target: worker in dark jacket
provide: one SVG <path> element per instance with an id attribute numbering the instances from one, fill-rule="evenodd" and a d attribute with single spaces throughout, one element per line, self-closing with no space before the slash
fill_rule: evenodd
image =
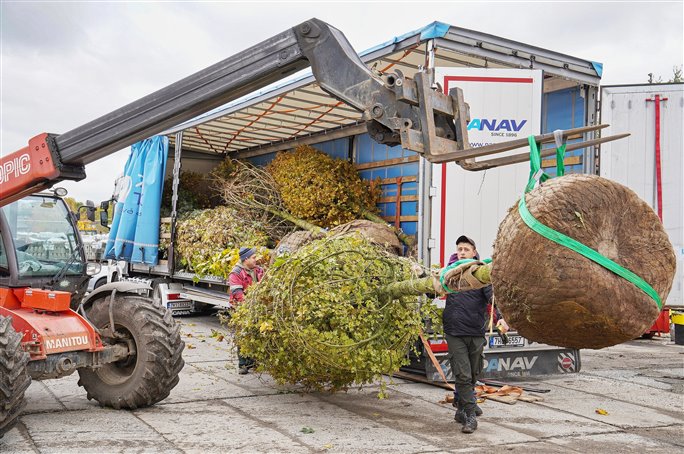
<path id="1" fill-rule="evenodd" d="M 489 285 L 482 288 L 448 294 L 445 308 L 443 312 L 443 325 L 448 347 L 451 366 L 455 381 L 456 411 L 455 420 L 463 424 L 462 433 L 473 433 L 477 428 L 477 421 L 476 416 L 483 414 L 477 405 L 474 387 L 481 373 L 483 367 L 484 349 L 486 341 L 485 332 L 488 319 L 487 314 L 487 305 L 492 301 L 492 289 Z M 457 240 L 457 260 L 478 258 L 475 242 L 466 236 L 460 236 Z M 500 323 L 505 327 L 505 323 L 501 318 Z"/>
<path id="2" fill-rule="evenodd" d="M 264 272 L 262 268 L 257 265 L 256 254 L 256 248 L 242 247 L 239 251 L 239 255 L 240 263 L 236 264 L 230 274 L 228 279 L 230 288 L 230 302 L 234 305 L 240 304 L 244 299 L 244 292 L 253 284 L 261 280 Z M 250 358 L 241 356 L 238 347 L 239 374 L 247 374 L 250 368 L 254 367 L 254 361 Z"/>

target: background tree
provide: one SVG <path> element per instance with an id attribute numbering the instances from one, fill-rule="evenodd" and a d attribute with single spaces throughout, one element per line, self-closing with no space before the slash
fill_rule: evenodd
<path id="1" fill-rule="evenodd" d="M 667 81 L 667 83 L 679 83 L 684 82 L 683 71 L 683 65 L 675 66 L 677 65 L 673 66 L 673 71 L 672 78 Z M 654 77 L 653 73 L 648 73 L 648 83 L 650 84 L 659 83 L 663 83 L 663 79 L 662 76 L 658 76 L 654 81 Z"/>

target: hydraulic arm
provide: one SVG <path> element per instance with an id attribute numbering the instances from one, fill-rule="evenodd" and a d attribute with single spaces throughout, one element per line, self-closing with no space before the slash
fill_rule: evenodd
<path id="1" fill-rule="evenodd" d="M 61 180 L 79 180 L 85 178 L 85 165 L 254 91 L 309 66 L 321 88 L 333 96 L 360 111 L 370 134 L 376 141 L 388 144 L 401 144 L 404 148 L 420 153 L 431 162 L 462 161 L 467 169 L 470 158 L 499 152 L 500 143 L 480 152 L 471 149 L 467 154 L 460 153 L 468 148 L 467 132 L 468 110 L 460 89 L 454 87 L 447 96 L 434 83 L 434 73 L 429 69 L 418 72 L 412 80 L 399 72 L 384 74 L 373 72 L 364 64 L 341 32 L 318 19 L 311 19 L 248 49 L 86 124 L 60 135 L 41 134 L 30 140 L 28 146 L 12 154 L 3 153 L 0 163 L 0 206 L 47 187 Z M 479 168 L 470 162 L 473 171 Z"/>

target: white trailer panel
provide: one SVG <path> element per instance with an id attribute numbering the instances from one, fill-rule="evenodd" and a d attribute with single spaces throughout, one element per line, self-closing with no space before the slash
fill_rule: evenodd
<path id="1" fill-rule="evenodd" d="M 656 137 L 655 116 L 655 94 L 668 99 L 660 102 L 660 139 L 661 161 L 662 213 L 663 223 L 677 254 L 677 272 L 671 292 L 665 304 L 671 306 L 684 306 L 683 294 L 684 280 L 684 162 L 684 84 L 650 84 L 625 86 L 606 86 L 601 88 L 601 122 L 611 125 L 603 134 L 607 135 L 625 132 L 632 133 L 629 138 L 601 145 L 599 165 L 600 175 L 621 183 L 632 189 L 657 212 L 657 198 L 655 146 Z"/>
<path id="2" fill-rule="evenodd" d="M 450 255 L 456 248 L 455 240 L 461 235 L 467 235 L 473 239 L 482 258 L 491 257 L 493 244 L 500 223 L 522 193 L 529 177 L 529 162 L 476 172 L 466 171 L 455 163 L 433 165 L 433 185 L 438 189 L 432 200 L 431 237 L 437 240 L 430 254 L 431 263 L 446 265 Z M 470 120 L 468 131 L 471 148 L 527 137 L 541 133 L 542 103 L 542 70 L 466 68 L 436 68 L 436 79 L 447 91 L 455 85 L 463 90 L 465 100 L 470 106 Z M 518 149 L 502 155 L 521 153 L 524 149 Z"/>

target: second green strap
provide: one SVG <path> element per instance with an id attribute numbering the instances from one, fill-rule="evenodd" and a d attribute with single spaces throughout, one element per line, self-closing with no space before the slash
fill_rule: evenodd
<path id="1" fill-rule="evenodd" d="M 585 245 L 539 222 L 528 210 L 525 200 L 525 194 L 533 189 L 537 180 L 544 181 L 549 178 L 541 169 L 541 158 L 538 145 L 534 140 L 534 136 L 530 136 L 529 140 L 530 146 L 530 160 L 531 166 L 530 177 L 525 191 L 518 204 L 519 214 L 527 226 L 542 236 L 562 246 L 572 250 L 591 260 L 632 283 L 654 300 L 661 311 L 662 302 L 657 292 L 645 281 L 634 273 Z M 564 168 L 563 164 L 565 145 L 556 150 L 558 176 L 564 175 Z"/>

